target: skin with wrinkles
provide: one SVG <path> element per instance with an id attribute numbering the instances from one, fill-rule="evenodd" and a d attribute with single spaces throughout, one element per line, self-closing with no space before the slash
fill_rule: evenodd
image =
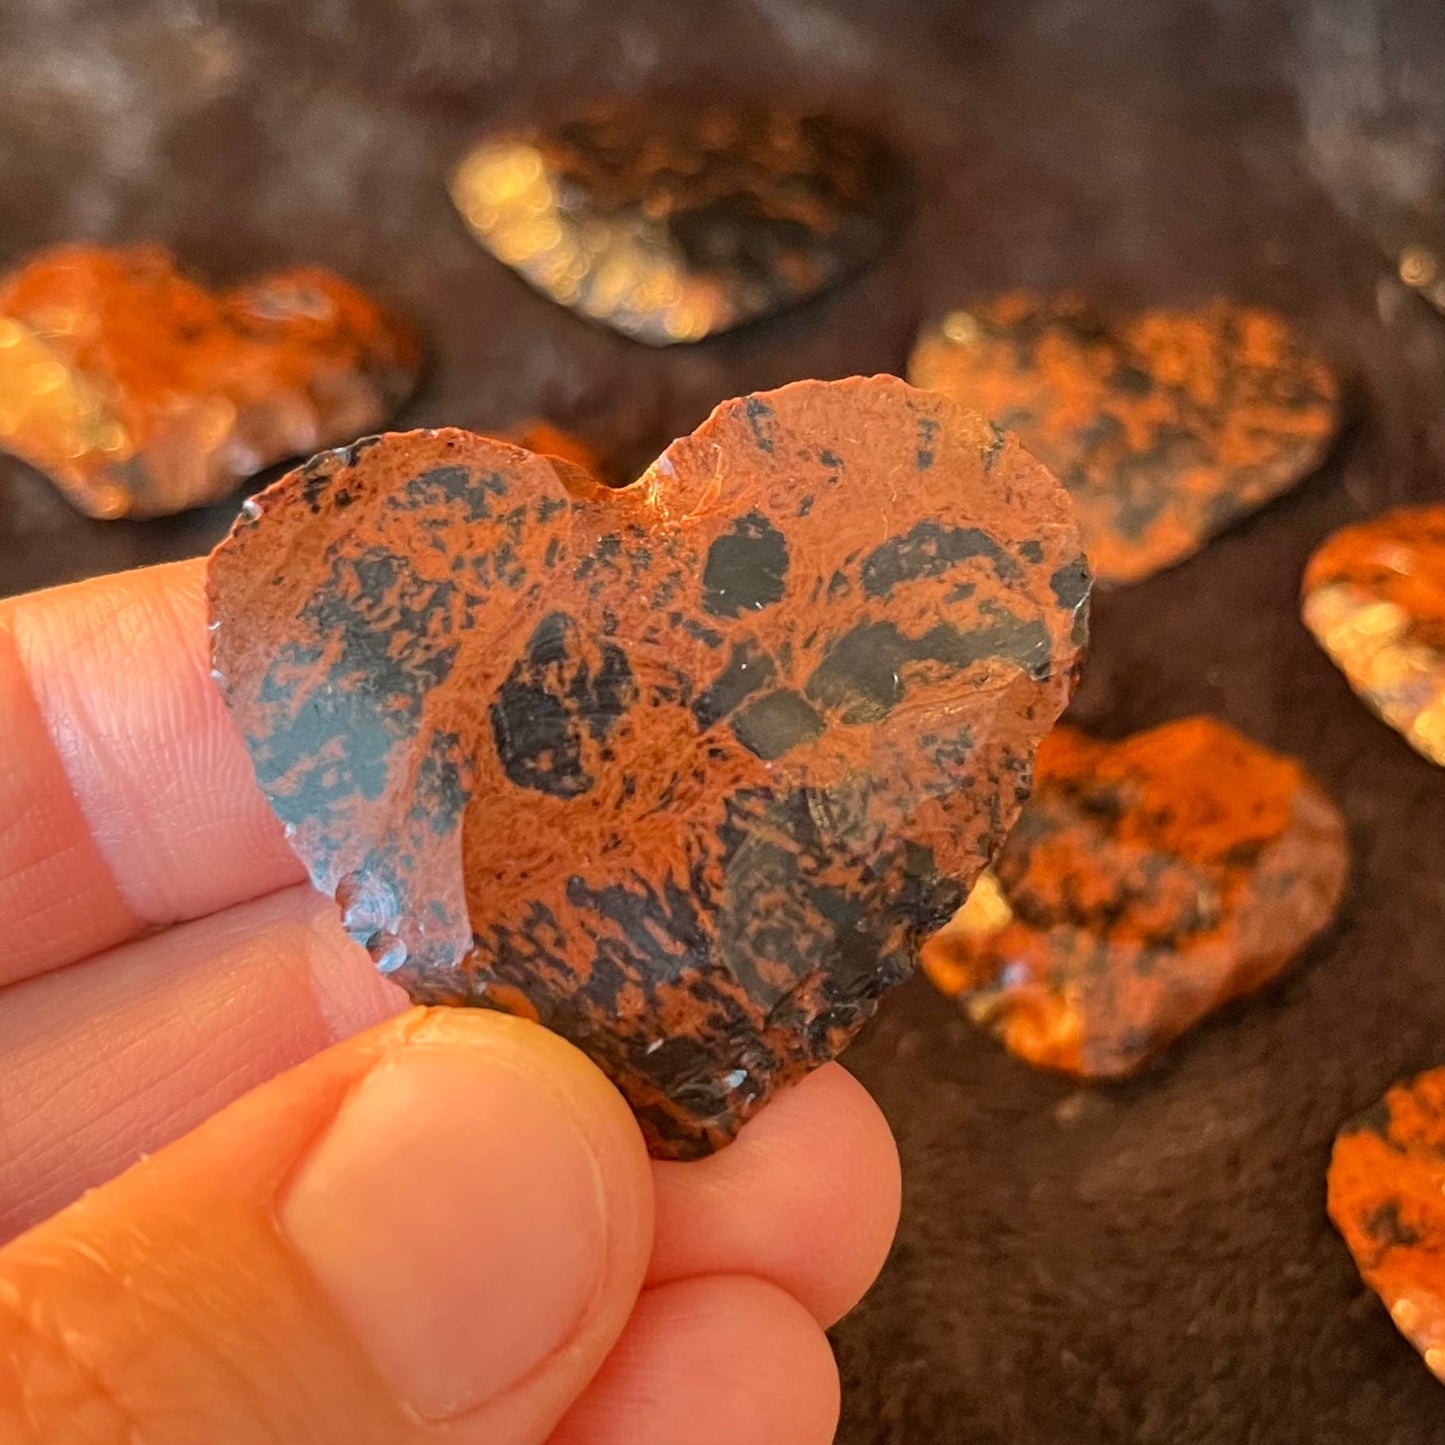
<path id="1" fill-rule="evenodd" d="M 955 911 L 1027 796 L 1034 750 L 1069 698 L 1084 637 L 1088 578 L 1062 489 L 1019 445 L 947 400 L 883 377 L 797 384 L 725 404 L 630 486 L 613 492 L 568 463 L 453 430 L 388 436 L 320 457 L 259 496 L 210 562 L 214 667 L 262 783 L 318 887 L 337 896 L 350 931 L 417 1001 L 494 1005 L 539 1018 L 590 1052 L 629 1097 L 655 1153 L 686 1158 L 721 1145 L 776 1088 L 837 1053 L 912 964 L 917 945 Z"/>

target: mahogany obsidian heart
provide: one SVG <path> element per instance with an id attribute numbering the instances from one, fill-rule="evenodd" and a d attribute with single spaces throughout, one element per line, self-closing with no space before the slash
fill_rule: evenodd
<path id="1" fill-rule="evenodd" d="M 1066 726 L 1055 729 L 1038 753 L 1036 787 L 1006 844 L 955 920 L 924 946 L 922 960 L 926 974 L 1017 1055 L 1037 1065 L 1091 1078 L 1121 1077 L 1136 1070 L 1219 1006 L 1268 984 L 1328 924 L 1340 899 L 1349 865 L 1344 819 L 1296 761 L 1271 753 L 1215 719 L 1190 716 L 1114 742 L 1093 739 Z"/>
<path id="2" fill-rule="evenodd" d="M 1339 387 L 1329 368 L 1279 315 L 1220 299 L 1193 309 L 1148 309 L 1109 323 L 1083 298 L 1070 292 L 1049 297 L 1016 291 L 950 314 L 922 334 L 908 365 L 909 380 L 944 392 L 1017 434 L 1071 491 L 1091 566 L 1101 585 L 1134 581 L 1186 558 L 1219 532 L 1298 482 L 1321 462 L 1339 422 Z"/>
<path id="3" fill-rule="evenodd" d="M 795 385 L 725 403 L 630 486 L 612 492 L 569 463 L 455 430 L 390 435 L 320 456 L 260 495 L 210 561 L 214 665 L 261 782 L 318 887 L 339 899 L 347 927 L 418 1002 L 494 1005 L 538 1018 L 584 1048 L 623 1088 L 657 1154 L 685 1158 L 718 1147 L 775 1088 L 838 1053 L 888 988 L 911 972 L 917 944 L 950 916 L 1008 829 L 1028 790 L 1034 751 L 1069 698 L 1086 629 L 1088 577 L 1064 492 L 1042 465 L 975 415 L 889 376 Z"/>
<path id="4" fill-rule="evenodd" d="M 1329 537 L 1311 557 L 1302 584 L 1302 615 L 1307 626 L 1345 675 L 1356 694 L 1424 756 L 1445 767 L 1445 506 L 1436 505 L 1400 510 L 1341 529 Z"/>
<path id="5" fill-rule="evenodd" d="M 242 286 L 213 295 L 180 274 L 166 251 L 151 246 L 117 250 L 64 245 L 38 254 L 0 281 L 0 446 L 46 473 L 78 509 L 101 518 L 155 516 L 213 502 L 259 470 L 289 457 L 301 456 L 382 425 L 415 385 L 422 352 L 411 326 L 338 277 L 317 267 L 298 267 L 262 276 Z"/>
<path id="6" fill-rule="evenodd" d="M 1335 1139 L 1328 1174 L 1328 1214 L 1344 1239 L 1365 1283 L 1382 1299 L 1395 1325 L 1421 1354 L 1432 1373 L 1445 1383 L 1445 1067 L 1438 1067 L 1392 1087 L 1378 1103 L 1343 1127 Z"/>
<path id="7" fill-rule="evenodd" d="M 879 138 L 837 118 L 772 107 L 738 109 L 701 102 L 694 96 L 682 101 L 656 97 L 608 100 L 554 126 L 488 136 L 462 159 L 451 178 L 452 199 L 478 241 L 549 298 L 646 344 L 693 342 L 794 305 L 862 268 L 899 232 L 909 210 L 911 188 L 904 167 Z"/>

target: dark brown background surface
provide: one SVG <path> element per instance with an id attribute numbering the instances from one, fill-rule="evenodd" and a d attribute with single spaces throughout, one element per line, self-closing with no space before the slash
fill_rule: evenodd
<path id="1" fill-rule="evenodd" d="M 893 1260 L 867 1303 L 835 1332 L 846 1383 L 844 1445 L 1082 1445 L 1112 1441 L 1172 1445 L 1421 1445 L 1445 1440 L 1445 1396 L 1360 1284 L 1322 1209 L 1331 1131 L 1398 1076 L 1445 1059 L 1445 777 L 1364 712 L 1298 623 L 1294 596 L 1305 556 L 1330 529 L 1395 503 L 1445 496 L 1445 322 L 1401 286 L 1343 212 L 1345 167 L 1308 159 L 1305 139 L 1350 131 L 1349 105 L 1391 56 L 1408 58 L 1416 79 L 1445 69 L 1445 6 L 1422 3 L 1020 0 L 989 5 L 823 0 L 313 0 L 209 6 L 198 0 L 0 0 L 0 264 L 57 238 L 164 239 L 217 280 L 290 259 L 327 262 L 410 310 L 430 334 L 435 364 L 406 421 L 488 427 L 539 411 L 599 442 L 623 467 L 644 461 L 723 397 L 801 377 L 901 369 L 915 325 L 933 309 L 998 284 L 1084 283 L 1119 301 L 1192 299 L 1222 290 L 1292 312 L 1353 379 L 1356 420 L 1322 475 L 1179 569 L 1101 600 L 1078 721 L 1116 735 L 1191 711 L 1214 711 L 1263 743 L 1302 755 L 1349 816 L 1356 859 L 1340 924 L 1280 987 L 1215 1019 L 1144 1080 L 1094 1091 L 1026 1070 L 973 1030 L 919 980 L 897 994 L 848 1061 L 881 1099 L 900 1137 L 906 1172 L 905 1218 Z M 795 93 L 876 120 L 911 157 L 927 193 L 913 229 L 890 259 L 836 295 L 783 319 L 687 350 L 652 352 L 587 326 L 532 294 L 469 241 L 441 187 L 447 165 L 479 127 L 600 92 L 666 85 L 717 95 Z M 235 506 L 148 525 L 81 521 L 20 465 L 0 461 L 0 594 L 200 551 L 221 534 Z"/>

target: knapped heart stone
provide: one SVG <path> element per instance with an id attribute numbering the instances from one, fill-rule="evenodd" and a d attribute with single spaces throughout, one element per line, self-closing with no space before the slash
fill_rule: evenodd
<path id="1" fill-rule="evenodd" d="M 1221 300 L 1197 308 L 1148 310 L 1109 323 L 1082 297 L 1069 293 L 1049 297 L 1017 291 L 950 314 L 921 335 L 908 367 L 909 380 L 944 392 L 1012 431 L 1061 478 L 1074 500 L 1086 552 L 1099 583 L 1129 583 L 1182 560 L 1222 530 L 1297 483 L 1321 462 L 1338 424 L 1339 388 L 1331 372 L 1279 315 Z"/>
<path id="2" fill-rule="evenodd" d="M 1000 854 L 956 918 L 922 950 L 925 972 L 1016 1054 L 1032 1063 L 1086 1077 L 1117 1077 L 1137 1069 L 1218 1006 L 1268 983 L 1329 921 L 1341 895 L 1348 864 L 1343 819 L 1298 764 L 1250 742 L 1218 720 L 1193 716 L 1111 743 L 1061 726 L 1039 751 L 1035 789 Z"/>
<path id="3" fill-rule="evenodd" d="M 1307 626 L 1344 674 L 1357 694 L 1414 748 L 1435 763 L 1445 765 L 1445 505 L 1402 510 L 1338 531 L 1319 548 L 1308 563 L 1302 585 L 1302 615 Z"/>
<path id="4" fill-rule="evenodd" d="M 1343 1237 L 1366 1284 L 1381 1298 L 1397 1328 L 1421 1354 L 1430 1370 L 1445 1383 L 1445 1068 L 1435 1068 L 1390 1089 L 1379 1103 L 1346 1125 L 1336 1137 L 1328 1173 L 1328 1214 Z"/>
<path id="5" fill-rule="evenodd" d="M 1034 750 L 1068 700 L 1084 635 L 1088 578 L 1062 489 L 1037 461 L 973 414 L 891 377 L 797 384 L 724 404 L 629 487 L 613 491 L 569 463 L 454 430 L 386 436 L 319 457 L 260 495 L 209 563 L 216 673 L 266 791 L 318 888 L 339 898 L 348 928 L 418 1002 L 494 1005 L 541 1019 L 589 1052 L 624 1090 L 657 1154 L 685 1157 L 721 1145 L 776 1088 L 837 1053 L 912 965 L 918 943 L 948 918 L 1007 831 L 1028 789 Z"/>
<path id="6" fill-rule="evenodd" d="M 796 304 L 863 267 L 897 233 L 907 210 L 908 186 L 900 164 L 877 138 L 835 118 L 774 108 L 736 109 L 690 100 L 683 104 L 655 98 L 607 101 L 555 126 L 506 132 L 489 137 L 470 150 L 453 172 L 450 194 L 471 231 L 486 248 L 551 299 L 642 342 L 658 345 L 695 341 Z"/>
<path id="7" fill-rule="evenodd" d="M 319 268 L 294 267 L 212 295 L 180 274 L 168 254 L 155 246 L 113 250 L 90 246 L 64 246 L 40 253 L 0 281 L 0 446 L 47 474 L 78 509 L 99 518 L 155 516 L 215 501 L 265 466 L 378 428 L 413 389 L 421 350 L 412 328 L 341 279 Z"/>

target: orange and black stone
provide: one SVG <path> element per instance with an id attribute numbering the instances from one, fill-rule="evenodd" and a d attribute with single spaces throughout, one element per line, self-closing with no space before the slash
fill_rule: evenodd
<path id="1" fill-rule="evenodd" d="M 0 281 L 0 446 L 47 474 L 78 509 L 98 518 L 157 516 L 216 501 L 261 468 L 380 427 L 412 390 L 422 354 L 411 327 L 332 274 L 314 267 L 292 267 L 213 295 L 179 273 L 168 253 L 152 246 L 115 250 L 66 245 L 40 253 Z"/>
<path id="2" fill-rule="evenodd" d="M 1445 1068 L 1437 1068 L 1390 1089 L 1381 1102 L 1341 1130 L 1336 1139 L 1328 1172 L 1328 1213 L 1344 1239 L 1366 1284 L 1382 1299 L 1395 1325 L 1420 1353 L 1431 1371 L 1445 1383 Z"/>
<path id="3" fill-rule="evenodd" d="M 1219 1005 L 1268 983 L 1328 922 L 1340 898 L 1348 865 L 1343 819 L 1297 763 L 1262 749 L 1214 719 L 1193 716 L 1111 743 L 1061 726 L 1039 750 L 1035 789 L 1001 852 L 955 919 L 922 949 L 923 967 L 933 982 L 1025 1061 L 1084 1077 L 1117 1078 L 1138 1068 Z"/>
<path id="4" fill-rule="evenodd" d="M 1303 620 L 1363 700 L 1426 758 L 1445 766 L 1445 506 L 1437 505 L 1398 511 L 1336 532 L 1311 558 L 1302 583 Z"/>
<path id="5" fill-rule="evenodd" d="M 1226 527 L 1297 483 L 1321 462 L 1339 422 L 1339 388 L 1331 371 L 1281 316 L 1221 300 L 1193 309 L 1149 309 L 1112 324 L 1081 297 L 1014 292 L 949 314 L 921 335 L 907 369 L 914 384 L 942 391 L 1012 431 L 1059 476 L 1073 497 L 1087 555 L 1101 585 L 1132 582 L 1184 559 Z"/>
<path id="6" fill-rule="evenodd" d="M 1027 794 L 1035 748 L 1070 697 L 1086 625 L 1088 576 L 1062 488 L 1022 447 L 946 399 L 882 377 L 795 385 L 725 403 L 629 486 L 613 491 L 568 462 L 455 430 L 390 435 L 320 456 L 257 497 L 209 563 L 214 668 L 264 788 L 318 888 L 337 897 L 349 930 L 418 1002 L 492 1005 L 538 1018 L 587 1050 L 623 1088 L 657 1154 L 685 1158 L 720 1146 L 775 1089 L 840 1051 L 889 987 L 910 973 L 919 943 L 953 915 Z"/>
<path id="7" fill-rule="evenodd" d="M 607 101 L 555 126 L 494 134 L 469 151 L 453 172 L 450 192 L 460 213 L 479 242 L 549 298 L 646 344 L 661 345 L 695 341 L 796 304 L 863 267 L 896 235 L 908 209 L 910 187 L 898 161 L 878 138 L 836 118 L 775 108 L 742 109 L 654 98 Z"/>

